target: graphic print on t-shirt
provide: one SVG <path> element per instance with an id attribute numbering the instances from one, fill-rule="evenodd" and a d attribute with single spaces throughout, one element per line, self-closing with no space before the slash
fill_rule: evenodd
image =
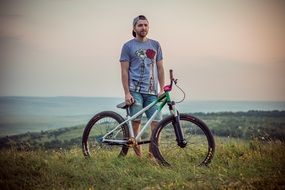
<path id="1" fill-rule="evenodd" d="M 139 80 L 135 82 L 135 91 L 140 92 L 144 78 L 144 76 L 147 68 L 148 69 L 149 69 L 150 74 L 149 77 L 149 85 L 148 92 L 151 93 L 155 90 L 154 85 L 154 58 L 156 53 L 154 50 L 150 49 L 140 49 L 135 52 L 138 57 L 139 57 L 141 61 L 139 69 Z"/>

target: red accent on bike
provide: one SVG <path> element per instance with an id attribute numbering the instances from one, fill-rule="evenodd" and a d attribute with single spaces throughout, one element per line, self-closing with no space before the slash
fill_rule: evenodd
<path id="1" fill-rule="evenodd" d="M 168 85 L 164 86 L 164 91 L 171 91 L 172 89 L 171 85 Z"/>

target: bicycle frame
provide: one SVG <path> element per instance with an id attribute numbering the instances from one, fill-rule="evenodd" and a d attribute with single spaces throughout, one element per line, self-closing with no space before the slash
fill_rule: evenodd
<path id="1" fill-rule="evenodd" d="M 127 123 L 128 125 L 129 132 L 130 138 L 135 138 L 136 142 L 139 144 L 149 143 L 151 141 L 140 141 L 140 139 L 143 134 L 148 127 L 149 129 L 150 124 L 163 108 L 166 104 L 166 102 L 169 106 L 170 114 L 175 115 L 173 116 L 177 117 L 178 113 L 174 105 L 174 102 L 171 101 L 170 95 L 168 91 L 165 92 L 165 93 L 161 95 L 158 99 L 147 106 L 141 110 L 131 117 L 127 114 L 127 119 L 123 122 L 121 123 L 102 137 L 102 142 L 105 143 L 110 143 L 114 144 L 121 145 L 127 144 L 128 140 L 118 140 L 106 139 L 106 137 L 118 129 L 118 128 Z M 138 116 L 142 114 L 153 106 L 157 104 L 160 103 L 159 107 L 158 108 L 151 117 L 145 124 L 137 135 L 138 136 L 134 136 L 134 133 L 131 120 L 132 121 Z"/>
<path id="2" fill-rule="evenodd" d="M 183 92 L 183 99 L 177 103 L 181 102 L 185 99 L 185 92 L 177 85 L 177 79 L 173 79 L 173 71 L 170 69 L 170 83 L 163 87 L 164 93 L 144 108 L 132 116 L 130 116 L 130 111 L 132 107 L 126 105 L 126 101 L 117 105 L 118 108 L 126 109 L 126 117 L 124 118 L 119 114 L 113 111 L 103 111 L 93 116 L 89 121 L 84 130 L 82 138 L 82 146 L 83 152 L 86 157 L 91 155 L 90 148 L 95 148 L 95 150 L 103 148 L 108 148 L 113 145 L 120 146 L 121 150 L 119 156 L 125 156 L 130 148 L 133 148 L 138 156 L 137 147 L 139 145 L 149 143 L 149 150 L 160 164 L 168 166 L 170 165 L 165 157 L 164 153 L 168 153 L 167 147 L 168 148 L 177 148 L 186 154 L 183 156 L 188 156 L 193 153 L 197 153 L 197 157 L 191 157 L 191 161 L 199 161 L 200 165 L 207 165 L 213 157 L 215 146 L 215 142 L 212 134 L 210 130 L 204 122 L 198 118 L 186 113 L 180 114 L 175 105 L 176 102 L 171 100 L 170 93 L 172 90 L 173 84 Z M 151 108 L 154 109 L 154 113 L 144 122 L 142 127 L 136 135 L 132 125 L 136 119 Z M 148 135 L 146 131 L 155 119 L 156 116 L 161 113 L 163 108 L 167 103 L 170 113 L 167 117 L 165 117 L 155 125 L 151 132 L 151 138 L 144 138 L 144 135 Z M 201 145 L 201 148 L 191 148 L 197 145 Z M 182 148 L 189 147 L 184 151 L 178 147 Z M 169 142 L 171 146 L 170 146 L 164 142 Z M 173 147 L 174 143 L 175 140 L 177 144 Z M 200 142 L 195 143 L 196 139 Z M 126 100 L 130 100 L 128 96 Z M 206 145 L 203 141 L 207 141 Z M 192 143 L 187 143 L 187 141 L 192 142 Z"/>

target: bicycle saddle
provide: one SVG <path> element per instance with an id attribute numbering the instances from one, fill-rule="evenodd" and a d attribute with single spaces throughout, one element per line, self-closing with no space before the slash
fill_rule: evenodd
<path id="1" fill-rule="evenodd" d="M 124 102 L 121 103 L 116 106 L 117 108 L 126 109 L 132 105 L 133 104 L 129 105 L 128 105 Z"/>

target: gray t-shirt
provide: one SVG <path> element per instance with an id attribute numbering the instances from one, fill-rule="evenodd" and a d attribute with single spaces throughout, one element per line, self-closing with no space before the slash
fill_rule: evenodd
<path id="1" fill-rule="evenodd" d="M 125 61 L 129 62 L 129 87 L 130 91 L 140 92 L 141 93 L 158 95 L 158 75 L 156 62 L 157 62 L 163 59 L 162 54 L 161 48 L 159 42 L 154 40 L 148 39 L 144 42 L 139 41 L 134 38 L 123 45 L 120 58 L 120 62 L 125 62 Z"/>

